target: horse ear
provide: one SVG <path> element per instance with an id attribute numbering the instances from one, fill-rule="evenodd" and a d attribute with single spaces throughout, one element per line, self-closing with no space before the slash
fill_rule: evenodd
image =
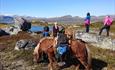
<path id="1" fill-rule="evenodd" d="M 73 30 L 73 39 L 75 39 L 75 30 Z"/>

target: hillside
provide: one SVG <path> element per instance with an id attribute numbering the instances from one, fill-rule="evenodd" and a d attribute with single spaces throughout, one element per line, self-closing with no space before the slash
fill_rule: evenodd
<path id="1" fill-rule="evenodd" d="M 65 16 L 61 16 L 61 17 L 52 17 L 52 18 L 40 18 L 40 17 L 31 17 L 31 16 L 18 16 L 18 15 L 14 15 L 14 16 L 4 16 L 4 15 L 0 15 L 0 23 L 15 23 L 15 21 L 17 21 L 18 20 L 19 21 L 22 22 L 22 20 L 19 19 L 20 18 L 22 17 L 25 18 L 26 20 L 28 20 L 28 21 L 36 20 L 36 21 L 47 21 L 47 22 L 55 22 L 56 20 L 57 22 L 64 23 L 64 24 L 70 24 L 71 23 L 72 24 L 72 23 L 75 24 L 75 23 L 83 23 L 84 22 L 84 19 L 85 17 L 83 18 L 83 17 L 79 17 L 79 16 L 71 16 L 71 15 L 65 15 Z M 104 15 L 104 16 L 91 16 L 91 21 L 93 23 L 93 22 L 100 22 L 100 21 L 103 21 L 104 17 L 107 15 Z M 115 15 L 110 15 L 115 20 Z M 14 20 L 15 17 L 17 20 Z M 19 19 L 19 20 L 18 19 Z"/>

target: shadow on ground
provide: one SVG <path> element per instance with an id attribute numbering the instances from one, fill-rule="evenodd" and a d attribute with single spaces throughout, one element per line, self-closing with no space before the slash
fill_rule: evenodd
<path id="1" fill-rule="evenodd" d="M 92 65 L 93 70 L 101 70 L 105 67 L 107 67 L 107 63 L 101 60 L 93 58 L 92 61 L 92 63 L 93 67 Z"/>
<path id="2" fill-rule="evenodd" d="M 93 58 L 92 61 L 92 69 L 95 70 L 101 70 L 105 67 L 107 67 L 107 63 L 101 60 Z M 61 67 L 62 70 L 71 66 L 72 65 L 77 65 L 79 62 L 80 64 L 80 62 L 74 59 L 73 59 L 66 61 L 66 64 Z M 84 68 L 81 64 L 80 66 L 80 70 L 84 70 Z"/>

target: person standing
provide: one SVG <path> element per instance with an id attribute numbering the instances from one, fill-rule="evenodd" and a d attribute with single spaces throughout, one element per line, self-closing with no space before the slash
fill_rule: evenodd
<path id="1" fill-rule="evenodd" d="M 55 22 L 53 28 L 53 36 L 56 37 L 59 31 L 59 26 L 58 28 L 57 22 Z"/>
<path id="2" fill-rule="evenodd" d="M 90 17 L 91 17 L 89 12 L 88 11 L 86 18 L 85 17 L 85 22 L 86 32 L 88 33 L 89 32 L 90 22 Z"/>
<path id="3" fill-rule="evenodd" d="M 49 34 L 49 30 L 48 23 L 46 21 L 45 27 L 42 29 L 44 29 L 43 32 L 43 37 L 51 36 Z"/>
<path id="4" fill-rule="evenodd" d="M 106 16 L 103 23 L 104 23 L 104 25 L 101 29 L 99 33 L 100 36 L 104 28 L 105 30 L 106 28 L 107 34 L 108 37 L 109 35 L 110 26 L 112 25 L 112 23 L 113 19 L 109 16 Z"/>

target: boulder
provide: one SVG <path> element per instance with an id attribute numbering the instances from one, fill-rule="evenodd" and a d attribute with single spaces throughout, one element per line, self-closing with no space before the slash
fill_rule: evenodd
<path id="1" fill-rule="evenodd" d="M 11 26 L 9 27 L 4 29 L 5 31 L 6 32 L 10 34 L 11 35 L 19 34 L 17 33 L 20 31 L 21 31 L 19 27 L 14 25 L 15 26 Z"/>
<path id="2" fill-rule="evenodd" d="M 0 29 L 0 36 L 9 35 L 9 33 L 8 33 L 4 30 Z"/>
<path id="3" fill-rule="evenodd" d="M 23 31 L 29 31 L 27 30 L 31 29 L 31 23 L 25 19 L 20 17 L 21 18 L 17 17 L 19 18 L 15 17 L 15 25 L 16 25 Z"/>
<path id="4" fill-rule="evenodd" d="M 15 21 L 14 24 L 11 25 L 9 25 L 9 27 L 3 29 L 7 33 L 11 35 L 15 35 L 15 34 L 18 34 L 19 31 L 29 31 L 29 29 L 31 29 L 31 23 L 28 21 L 20 17 L 14 17 L 14 20 Z M 3 34 L 3 33 L 0 33 Z M 3 31 L 2 32 L 3 32 Z"/>
<path id="5" fill-rule="evenodd" d="M 21 40 L 17 41 L 14 49 L 17 50 L 23 49 L 27 50 L 33 48 L 37 46 L 37 43 L 31 40 Z"/>
<path id="6" fill-rule="evenodd" d="M 78 39 L 82 39 L 82 40 L 91 44 L 97 47 L 104 48 L 105 49 L 109 49 L 115 51 L 115 40 L 111 40 L 113 39 L 111 37 L 101 36 L 100 36 L 96 34 L 86 33 L 81 31 L 77 31 L 75 34 L 75 38 Z"/>

